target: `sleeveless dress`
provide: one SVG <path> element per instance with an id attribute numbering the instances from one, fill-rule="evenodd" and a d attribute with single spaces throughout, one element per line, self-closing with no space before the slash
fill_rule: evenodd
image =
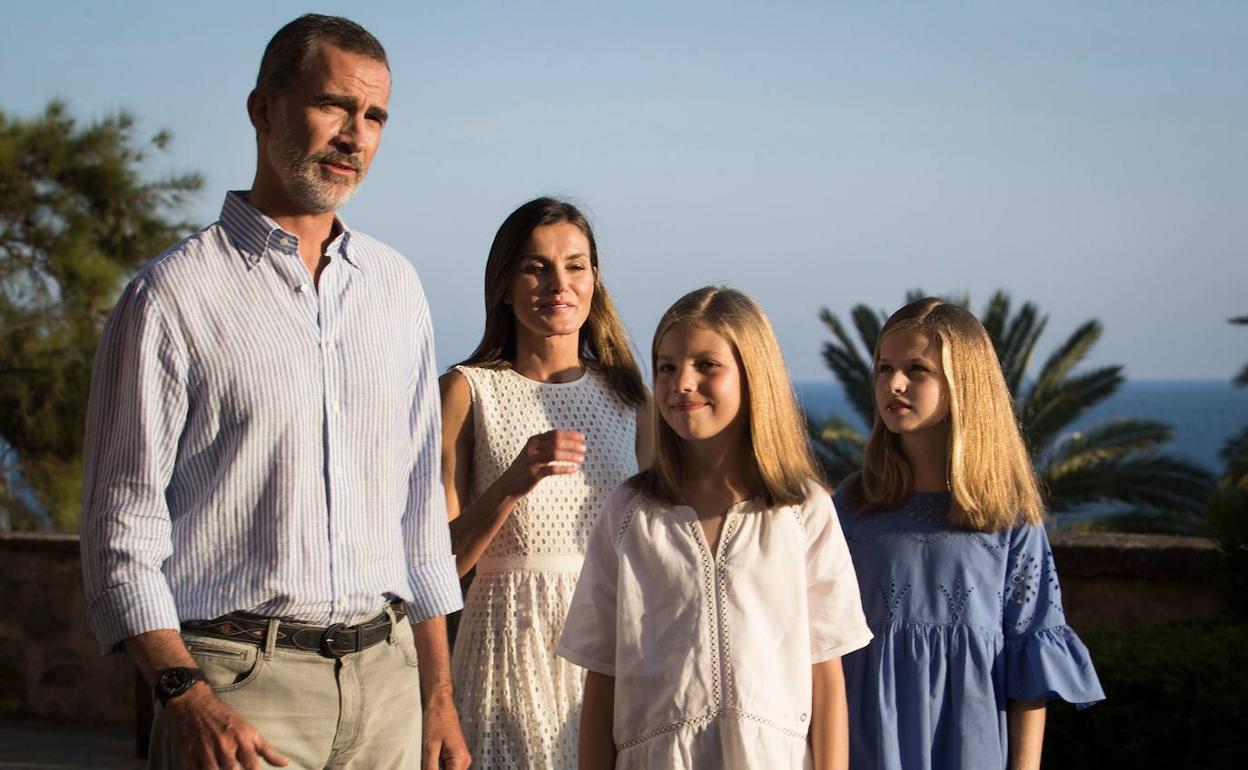
<path id="1" fill-rule="evenodd" d="M 468 501 L 475 499 L 509 467 L 530 436 L 557 428 L 581 431 L 586 437 L 586 455 L 579 473 L 546 477 L 517 505 L 476 566 L 476 575 L 466 599 L 451 659 L 455 698 L 474 768 L 505 770 L 575 769 L 584 672 L 554 653 L 572 597 L 593 523 L 608 493 L 637 471 L 635 447 L 636 411 L 614 394 L 602 374 L 588 369 L 576 382 L 540 384 L 513 371 L 456 366 L 471 386 L 474 442 Z"/>

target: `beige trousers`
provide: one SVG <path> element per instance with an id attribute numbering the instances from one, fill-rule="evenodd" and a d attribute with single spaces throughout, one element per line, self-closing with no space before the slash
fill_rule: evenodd
<path id="1" fill-rule="evenodd" d="M 409 622 L 394 622 L 388 639 L 365 650 L 338 659 L 275 646 L 278 621 L 271 621 L 265 646 L 182 633 L 185 643 L 220 699 L 254 725 L 277 751 L 290 760 L 290 770 L 370 770 L 420 768 L 422 714 L 417 658 Z M 176 726 L 157 703 L 149 756 L 149 769 L 178 770 L 184 767 Z"/>

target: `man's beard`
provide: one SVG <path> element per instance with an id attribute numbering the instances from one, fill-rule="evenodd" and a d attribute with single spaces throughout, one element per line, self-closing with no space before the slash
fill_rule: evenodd
<path id="1" fill-rule="evenodd" d="M 326 150 L 305 155 L 303 149 L 291 142 L 284 142 L 276 148 L 276 160 L 279 174 L 289 193 L 297 204 L 308 213 L 321 214 L 335 211 L 347 202 L 356 191 L 367 170 L 356 156 Z M 355 178 L 340 180 L 326 177 L 319 165 L 326 162 L 350 166 L 356 170 Z"/>

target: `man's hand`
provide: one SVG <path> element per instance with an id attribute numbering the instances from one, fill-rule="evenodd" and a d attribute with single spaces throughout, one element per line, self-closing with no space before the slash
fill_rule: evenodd
<path id="1" fill-rule="evenodd" d="M 418 658 L 423 710 L 422 751 L 422 770 L 437 770 L 442 767 L 451 770 L 463 770 L 470 765 L 471 759 L 453 701 L 445 617 L 438 616 L 419 622 L 413 622 L 411 627 Z"/>
<path id="2" fill-rule="evenodd" d="M 449 688 L 440 688 L 429 694 L 425 702 L 422 738 L 422 770 L 463 770 L 469 767 L 471 759 Z"/>
<path id="3" fill-rule="evenodd" d="M 269 744 L 256 728 L 219 700 L 208 685 L 199 681 L 185 693 L 170 700 L 165 709 L 172 721 L 177 744 L 188 767 L 198 770 L 262 770 L 261 757 L 271 766 L 284 767 L 289 762 Z"/>

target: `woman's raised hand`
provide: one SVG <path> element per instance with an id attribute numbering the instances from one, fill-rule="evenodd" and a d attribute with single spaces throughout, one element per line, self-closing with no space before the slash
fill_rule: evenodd
<path id="1" fill-rule="evenodd" d="M 529 437 L 524 447 L 500 480 L 508 494 L 519 497 L 527 494 L 545 477 L 558 474 L 570 474 L 578 471 L 583 463 L 586 446 L 584 434 L 570 430 L 557 429 Z"/>

